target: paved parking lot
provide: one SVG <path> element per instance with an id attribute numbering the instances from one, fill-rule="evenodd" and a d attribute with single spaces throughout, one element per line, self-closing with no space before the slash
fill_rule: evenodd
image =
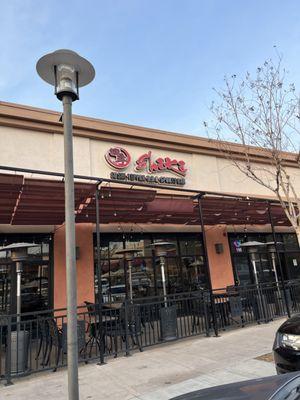
<path id="1" fill-rule="evenodd" d="M 107 364 L 103 366 L 92 364 L 81 366 L 79 371 L 81 400 L 89 399 L 110 400 L 166 400 L 174 396 L 190 391 L 226 383 L 271 375 L 275 374 L 275 368 L 272 362 L 257 359 L 257 357 L 271 352 L 275 332 L 283 319 L 268 324 L 256 325 L 224 333 L 218 338 L 197 337 L 147 349 L 142 353 L 138 352 L 127 358 L 123 357 L 109 360 Z M 50 372 L 33 375 L 27 378 L 16 380 L 14 385 L 9 387 L 0 386 L 0 399 L 22 400 L 26 399 L 35 400 L 61 400 L 67 398 L 67 375 L 66 370 L 61 370 L 55 373 Z"/>

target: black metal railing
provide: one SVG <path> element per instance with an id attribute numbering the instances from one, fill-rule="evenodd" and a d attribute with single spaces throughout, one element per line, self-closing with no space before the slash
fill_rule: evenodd
<path id="1" fill-rule="evenodd" d="M 207 293 L 204 291 L 193 292 L 170 295 L 165 298 L 162 296 L 158 296 L 142 299 L 134 299 L 132 303 L 128 302 L 129 309 L 135 309 L 136 314 L 140 315 L 142 328 L 141 341 L 143 347 L 145 347 L 160 343 L 163 341 L 178 339 L 201 334 L 209 335 L 210 331 L 209 323 Z"/>
<path id="2" fill-rule="evenodd" d="M 128 355 L 135 350 L 140 350 L 164 342 L 197 335 L 207 336 L 218 333 L 223 330 L 241 327 L 253 323 L 265 323 L 288 314 L 288 308 L 292 314 L 300 311 L 300 281 L 289 281 L 284 283 L 273 283 L 245 286 L 232 286 L 210 292 L 206 290 L 163 296 L 148 297 L 140 299 L 128 300 L 119 303 L 95 304 L 86 302 L 85 306 L 78 307 L 77 313 L 78 325 L 78 347 L 79 361 L 86 363 L 94 359 L 102 362 L 110 356 Z M 67 336 L 68 322 L 65 308 L 58 310 L 47 310 L 29 314 L 0 316 L 0 376 L 9 383 L 13 378 L 30 373 L 47 370 L 54 370 L 67 365 Z"/>
<path id="3" fill-rule="evenodd" d="M 258 285 L 238 286 L 233 286 L 213 291 L 213 297 L 215 305 L 216 319 L 219 330 L 223 330 L 229 327 L 236 326 L 244 326 L 250 323 L 265 323 L 286 315 L 289 313 L 296 313 L 300 311 L 300 281 L 289 281 L 284 283 L 280 282 L 263 283 Z"/>

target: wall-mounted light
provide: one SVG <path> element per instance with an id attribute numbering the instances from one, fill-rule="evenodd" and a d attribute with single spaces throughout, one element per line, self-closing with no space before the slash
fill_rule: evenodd
<path id="1" fill-rule="evenodd" d="M 222 243 L 215 243 L 215 249 L 217 254 L 222 254 L 224 251 L 224 247 Z"/>
<path id="2" fill-rule="evenodd" d="M 76 246 L 76 260 L 79 260 L 80 256 L 80 247 L 78 246 Z"/>

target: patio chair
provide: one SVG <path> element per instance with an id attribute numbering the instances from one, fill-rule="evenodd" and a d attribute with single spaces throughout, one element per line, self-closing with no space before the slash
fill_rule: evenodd
<path id="1" fill-rule="evenodd" d="M 38 319 L 37 322 L 37 327 L 39 339 L 39 344 L 37 354 L 35 360 L 38 360 L 41 352 L 42 350 L 42 361 L 41 365 L 45 365 L 46 358 L 48 351 L 50 338 L 49 335 L 49 326 L 46 319 L 44 318 L 42 319 Z"/>
<path id="2" fill-rule="evenodd" d="M 239 291 L 238 287 L 234 286 L 227 286 L 226 289 L 226 293 L 228 297 L 229 301 L 229 321 L 231 321 L 235 324 L 240 325 L 244 328 L 245 324 L 243 312 L 243 304 L 241 295 Z"/>
<path id="3" fill-rule="evenodd" d="M 89 339 L 82 350 L 80 350 L 84 352 L 84 358 L 86 358 L 86 352 L 88 347 L 90 347 L 89 354 L 89 358 L 91 358 L 92 350 L 95 342 L 97 344 L 99 351 L 105 350 L 105 343 L 104 338 L 105 336 L 103 328 L 101 333 L 100 331 L 99 316 L 99 308 L 98 304 L 92 303 L 85 300 L 85 304 L 88 311 L 88 321 L 86 330 L 89 334 Z"/>
<path id="4" fill-rule="evenodd" d="M 88 313 L 88 321 L 87 325 L 86 332 L 89 332 L 90 327 L 92 322 L 95 322 L 96 314 L 97 314 L 99 309 L 97 304 L 91 302 L 85 301 L 83 302 L 85 303 Z"/>
<path id="5" fill-rule="evenodd" d="M 130 310 L 128 318 L 128 325 L 129 331 L 133 344 L 138 346 L 138 347 L 141 352 L 143 351 L 141 343 L 142 326 L 142 322 L 139 308 L 133 306 Z"/>
<path id="6" fill-rule="evenodd" d="M 48 356 L 45 365 L 49 364 L 53 346 L 58 350 L 56 350 L 55 365 L 53 371 L 54 372 L 56 371 L 58 366 L 63 347 L 62 346 L 62 330 L 58 327 L 56 322 L 55 319 L 49 319 L 47 320 L 49 335 L 49 345 Z"/>
<path id="7" fill-rule="evenodd" d="M 126 327 L 126 320 L 125 309 L 124 304 L 119 312 L 118 318 L 113 321 L 105 321 L 105 336 L 110 339 L 111 346 L 108 352 L 113 352 L 115 359 L 118 355 L 118 342 L 119 338 L 122 342 L 126 342 L 126 335 L 130 336 L 134 346 L 137 345 L 140 351 L 143 351 L 141 343 L 141 326 L 142 326 L 140 313 L 138 308 L 133 306 L 128 310 L 127 321 L 127 330 Z M 114 346 L 114 352 L 113 349 L 113 344 Z"/>
<path id="8" fill-rule="evenodd" d="M 198 327 L 202 328 L 203 326 L 207 333 L 208 332 L 210 327 L 208 317 L 209 299 L 206 298 L 205 293 L 200 293 L 202 294 L 197 293 L 196 295 L 191 294 L 191 298 L 189 301 L 189 307 L 190 313 L 192 317 L 192 333 L 198 332 L 197 331 Z"/>

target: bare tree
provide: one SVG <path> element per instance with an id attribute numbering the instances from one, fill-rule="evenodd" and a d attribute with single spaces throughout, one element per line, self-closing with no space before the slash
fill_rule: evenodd
<path id="1" fill-rule="evenodd" d="M 256 70 L 254 75 L 247 73 L 243 80 L 238 80 L 236 76 L 225 77 L 225 86 L 223 90 L 215 90 L 218 100 L 212 104 L 211 108 L 214 118 L 213 126 L 203 123 L 220 142 L 220 149 L 224 154 L 244 175 L 273 192 L 281 204 L 288 219 L 295 230 L 300 246 L 300 193 L 297 193 L 294 176 L 290 174 L 289 166 L 300 165 L 300 157 L 298 144 L 300 129 L 300 98 L 293 84 L 287 83 L 287 72 L 282 66 L 282 61 L 280 56 L 277 63 L 269 60 Z M 224 141 L 224 137 L 235 142 L 235 144 Z M 236 143 L 243 145 L 242 150 Z"/>

